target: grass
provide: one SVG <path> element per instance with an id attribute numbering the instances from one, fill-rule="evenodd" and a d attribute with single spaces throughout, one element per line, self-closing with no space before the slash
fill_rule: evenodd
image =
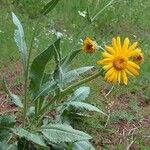
<path id="1" fill-rule="evenodd" d="M 97 41 L 102 47 L 105 43 L 109 43 L 112 37 L 119 35 L 123 38 L 127 36 L 133 41 L 138 41 L 141 48 L 144 52 L 144 62 L 141 67 L 141 74 L 135 79 L 130 81 L 128 86 L 116 86 L 109 96 L 105 99 L 104 95 L 111 89 L 111 85 L 104 83 L 102 78 L 97 79 L 88 84 L 91 88 L 91 94 L 88 100 L 91 103 L 97 106 L 104 111 L 111 111 L 110 119 L 106 121 L 107 118 L 96 113 L 90 120 L 86 119 L 82 119 L 83 123 L 80 127 L 92 134 L 94 137 L 93 143 L 97 146 L 97 150 L 100 147 L 105 150 L 110 149 L 123 150 L 133 141 L 132 148 L 148 150 L 148 142 L 147 138 L 142 139 L 144 135 L 148 136 L 146 124 L 140 127 L 136 124 L 136 120 L 140 120 L 143 121 L 150 113 L 149 109 L 150 89 L 150 70 L 150 58 L 149 60 L 150 53 L 149 49 L 150 45 L 150 19 L 150 0 L 115 0 L 115 3 L 109 7 L 100 14 L 95 22 L 91 24 L 87 23 L 85 18 L 81 17 L 78 13 L 78 11 L 84 11 L 89 7 L 91 16 L 93 16 L 110 1 L 108 0 L 81 0 L 75 1 L 65 0 L 59 3 L 52 13 L 42 19 L 37 36 L 35 41 L 34 50 L 35 55 L 45 49 L 54 38 L 53 31 L 54 28 L 63 34 L 64 36 L 61 43 L 63 51 L 63 55 L 70 51 L 80 48 L 79 41 L 87 36 L 91 37 Z M 31 33 L 33 32 L 33 28 L 37 19 L 38 13 L 41 7 L 47 1 L 38 2 L 34 5 L 35 0 L 30 1 L 28 0 L 23 1 L 17 6 L 12 5 L 10 0 L 0 0 L 0 14 L 2 14 L 0 17 L 0 49 L 1 53 L 0 58 L 0 68 L 5 65 L 8 66 L 9 61 L 17 61 L 19 57 L 16 46 L 13 39 L 14 27 L 11 17 L 11 11 L 15 12 L 22 22 L 25 32 L 27 45 L 29 45 L 31 38 Z M 72 67 L 84 66 L 87 65 L 95 65 L 95 63 L 99 58 L 99 53 L 92 55 L 87 55 L 83 53 L 76 60 Z M 138 127 L 133 136 L 131 135 L 127 136 L 126 133 L 119 138 L 120 132 L 117 132 L 118 129 L 127 129 L 128 132 L 135 127 L 132 126 L 134 125 Z M 115 138 L 121 140 L 115 142 Z M 113 101 L 114 105 L 110 106 Z M 123 127 L 119 127 L 122 125 L 123 123 Z M 108 142 L 114 142 L 112 144 Z M 16 82 L 19 83 L 18 79 Z M 119 122 L 119 124 L 115 125 Z"/>

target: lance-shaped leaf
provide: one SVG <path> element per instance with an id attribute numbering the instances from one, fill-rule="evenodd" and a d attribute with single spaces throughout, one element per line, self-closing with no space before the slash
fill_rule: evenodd
<path id="1" fill-rule="evenodd" d="M 62 65 L 61 66 L 63 70 L 67 70 L 68 67 L 72 61 L 77 55 L 78 54 L 80 54 L 78 53 L 82 51 L 80 50 L 76 50 L 72 52 L 64 58 L 62 60 Z"/>
<path id="2" fill-rule="evenodd" d="M 13 133 L 20 137 L 20 138 L 24 138 L 29 141 L 31 141 L 39 145 L 46 147 L 46 145 L 42 136 L 43 135 L 41 135 L 38 133 L 32 133 L 24 129 L 19 127 L 19 128 L 12 129 Z"/>
<path id="3" fill-rule="evenodd" d="M 27 49 L 24 37 L 24 33 L 23 28 L 19 20 L 16 15 L 12 12 L 12 16 L 13 22 L 16 26 L 18 28 L 15 30 L 14 37 L 15 41 L 18 47 L 21 57 L 22 62 L 24 66 L 24 70 L 26 70 L 27 62 Z"/>
<path id="4" fill-rule="evenodd" d="M 44 51 L 40 54 L 34 59 L 32 64 L 31 67 L 31 76 L 30 89 L 33 93 L 33 97 L 35 98 L 38 94 L 39 91 L 41 87 L 44 74 L 45 67 L 47 63 L 51 60 L 54 55 L 55 49 L 59 49 L 60 45 L 60 39 L 58 39 L 55 43 L 50 46 Z"/>
<path id="5" fill-rule="evenodd" d="M 56 89 L 59 87 L 57 86 L 55 81 L 50 81 L 48 82 L 47 82 L 41 86 L 41 87 L 38 94 L 35 98 L 34 100 L 37 100 L 40 96 L 44 96 L 43 95 L 55 90 Z"/>
<path id="6" fill-rule="evenodd" d="M 62 115 L 64 111 L 68 109 L 69 107 L 70 102 L 75 102 L 73 101 L 77 102 L 75 101 L 79 102 L 77 101 L 81 102 L 79 101 L 84 101 L 88 96 L 90 92 L 90 88 L 88 87 L 81 87 L 79 88 L 68 98 L 66 102 L 62 103 L 64 104 L 59 107 L 58 108 L 59 114 Z"/>
<path id="7" fill-rule="evenodd" d="M 78 141 L 74 143 L 73 146 L 73 150 L 95 150 L 95 149 L 89 141 Z"/>
<path id="8" fill-rule="evenodd" d="M 71 82 L 75 80 L 82 74 L 92 69 L 93 67 L 94 66 L 89 66 L 87 67 L 83 67 L 72 70 L 64 74 L 63 78 L 63 82 L 65 86 L 66 84 Z"/>
<path id="9" fill-rule="evenodd" d="M 56 6 L 59 1 L 60 0 L 51 0 L 51 1 L 47 3 L 43 9 L 42 8 L 41 14 L 46 15 L 48 13 Z"/>
<path id="10" fill-rule="evenodd" d="M 23 108 L 23 105 L 21 101 L 20 97 L 12 93 L 11 93 L 6 84 L 6 82 L 4 78 L 3 81 L 3 89 L 6 93 L 6 95 L 7 93 L 9 97 L 14 104 L 19 107 Z"/>
<path id="11" fill-rule="evenodd" d="M 85 140 L 92 139 L 90 138 L 92 137 L 87 134 L 81 131 L 73 129 L 71 126 L 62 124 L 50 124 L 46 126 L 43 126 L 41 130 L 41 131 L 45 137 L 47 139 L 51 142 L 55 143 L 68 142 L 74 142 L 80 140 Z"/>
<path id="12" fill-rule="evenodd" d="M 91 24 L 92 21 L 90 16 L 90 12 L 88 7 L 87 10 L 87 19 Z"/>
<path id="13" fill-rule="evenodd" d="M 9 115 L 1 115 L 0 118 L 0 141 L 4 141 L 9 139 L 10 135 L 10 128 L 14 127 L 15 123 L 16 122 L 14 117 Z"/>
<path id="14" fill-rule="evenodd" d="M 81 87 L 77 89 L 72 95 L 69 99 L 68 101 L 83 101 L 89 96 L 90 92 L 90 88 L 88 87 Z"/>
<path id="15" fill-rule="evenodd" d="M 90 111 L 94 111 L 102 113 L 104 115 L 108 115 L 96 107 L 90 104 L 83 102 L 88 96 L 90 92 L 90 88 L 88 87 L 81 87 L 79 88 L 70 96 L 66 102 L 58 108 L 59 113 L 60 117 L 59 115 L 60 118 L 61 114 L 62 116 L 66 109 L 69 113 L 70 111 L 70 110 L 85 111 L 83 110 Z"/>
<path id="16" fill-rule="evenodd" d="M 68 110 L 69 108 L 73 109 L 72 108 L 79 111 L 84 111 L 85 110 L 90 111 L 94 111 L 99 112 L 105 115 L 107 115 L 107 114 L 100 110 L 96 107 L 90 104 L 83 102 L 76 101 L 78 102 L 75 101 L 73 101 L 67 104 L 68 106 L 67 105 Z"/>

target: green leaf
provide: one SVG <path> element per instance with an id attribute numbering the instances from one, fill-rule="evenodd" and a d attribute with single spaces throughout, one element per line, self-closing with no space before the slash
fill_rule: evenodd
<path id="1" fill-rule="evenodd" d="M 41 14 L 45 15 L 51 11 L 57 4 L 59 1 L 60 0 L 51 0 L 50 2 L 46 4 L 44 8 L 42 9 Z"/>
<path id="2" fill-rule="evenodd" d="M 90 88 L 88 87 L 81 87 L 79 88 L 70 96 L 66 102 L 64 102 L 64 104 L 59 107 L 58 108 L 59 114 L 62 115 L 65 110 L 68 109 L 70 103 L 73 102 L 77 102 L 84 101 L 88 96 L 90 92 Z"/>
<path id="3" fill-rule="evenodd" d="M 17 147 L 15 143 L 11 144 L 8 144 L 4 142 L 0 142 L 0 150 L 17 150 Z"/>
<path id="4" fill-rule="evenodd" d="M 94 66 L 89 66 L 87 67 L 83 67 L 72 70 L 64 74 L 63 78 L 63 82 L 65 86 L 66 84 L 72 82 L 77 79 L 80 75 L 92 69 L 93 67 Z"/>
<path id="5" fill-rule="evenodd" d="M 27 49 L 24 37 L 24 33 L 23 28 L 19 20 L 16 15 L 12 12 L 12 17 L 14 25 L 15 24 L 17 28 L 15 31 L 14 36 L 15 41 L 19 49 L 19 50 L 21 57 L 22 62 L 24 66 L 24 70 L 26 70 L 27 62 Z"/>
<path id="6" fill-rule="evenodd" d="M 64 72 L 65 69 L 66 71 L 68 67 L 72 61 L 77 55 L 77 53 L 78 55 L 80 51 L 81 53 L 81 50 L 78 50 L 71 52 L 69 55 L 62 59 L 62 64 L 61 66 Z"/>
<path id="7" fill-rule="evenodd" d="M 6 84 L 6 82 L 4 78 L 3 80 L 3 90 L 7 93 L 5 94 L 9 94 L 8 95 L 12 101 L 15 105 L 20 107 L 23 108 L 23 105 L 21 101 L 20 97 L 12 93 L 11 93 Z"/>
<path id="8" fill-rule="evenodd" d="M 10 128 L 14 127 L 15 123 L 15 118 L 13 116 L 5 115 L 1 115 L 0 118 L 0 141 L 4 141 L 9 139 L 10 135 Z"/>
<path id="9" fill-rule="evenodd" d="M 77 110 L 85 110 L 92 111 L 101 112 L 98 108 L 92 105 L 87 103 L 81 102 L 77 101 L 79 102 L 74 101 L 67 104 L 69 107 L 72 107 L 76 109 Z"/>
<path id="10" fill-rule="evenodd" d="M 14 117 L 9 115 L 1 115 L 0 118 L 0 129 L 4 129 L 3 128 L 5 129 L 8 128 L 6 129 L 11 128 L 15 125 L 15 121 L 16 122 Z"/>
<path id="11" fill-rule="evenodd" d="M 35 98 L 34 101 L 37 100 L 40 96 L 44 96 L 43 95 L 53 91 L 58 88 L 55 81 L 50 81 L 48 82 L 41 86 L 41 87 L 38 94 Z"/>
<path id="12" fill-rule="evenodd" d="M 47 63 L 51 60 L 54 55 L 55 48 L 56 49 L 58 49 L 60 45 L 60 39 L 58 39 L 55 43 L 50 46 L 44 51 L 40 54 L 34 59 L 32 64 L 31 67 L 31 76 L 30 89 L 33 93 L 33 97 L 35 98 L 35 97 L 40 94 L 38 93 L 41 91 L 39 91 L 41 87 L 44 74 L 45 67 Z"/>
<path id="13" fill-rule="evenodd" d="M 87 10 L 87 19 L 91 24 L 92 21 L 90 16 L 90 12 L 88 7 Z"/>
<path id="14" fill-rule="evenodd" d="M 51 142 L 55 143 L 68 142 L 72 142 L 80 140 L 85 140 L 92 139 L 90 138 L 92 137 L 87 134 L 81 131 L 73 129 L 71 126 L 62 124 L 50 124 L 46 126 L 43 126 L 41 130 L 41 131 L 45 137 L 47 139 Z"/>
<path id="15" fill-rule="evenodd" d="M 67 146 L 68 147 L 66 143 L 54 143 L 47 141 L 49 145 L 53 146 L 52 147 L 52 150 L 67 150 Z"/>
<path id="16" fill-rule="evenodd" d="M 73 146 L 73 150 L 95 150 L 95 149 L 89 141 L 77 141 L 79 142 L 75 142 Z"/>
<path id="17" fill-rule="evenodd" d="M 102 114 L 107 116 L 108 115 L 96 107 L 92 105 L 87 103 L 81 102 L 77 101 L 79 102 L 74 101 L 67 104 L 68 106 L 68 110 L 70 108 L 74 108 L 76 110 L 80 110 L 81 111 L 85 110 L 90 111 L 94 111 L 102 113 Z"/>
<path id="18" fill-rule="evenodd" d="M 88 87 L 81 87 L 77 89 L 69 99 L 68 101 L 83 101 L 89 96 L 90 92 L 90 88 Z"/>
<path id="19" fill-rule="evenodd" d="M 35 114 L 35 108 L 36 107 L 32 106 L 28 108 L 27 115 L 29 118 L 33 118 Z"/>
<path id="20" fill-rule="evenodd" d="M 46 145 L 44 141 L 43 136 L 38 133 L 32 133 L 24 129 L 19 127 L 20 128 L 12 129 L 13 133 L 20 137 L 20 138 L 24 138 L 29 141 L 31 141 L 36 144 L 46 147 Z"/>

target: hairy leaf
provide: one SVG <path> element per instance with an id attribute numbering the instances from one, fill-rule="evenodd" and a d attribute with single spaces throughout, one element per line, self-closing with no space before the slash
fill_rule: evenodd
<path id="1" fill-rule="evenodd" d="M 69 99 L 69 101 L 83 101 L 89 96 L 90 92 L 90 88 L 88 87 L 81 87 L 77 89 Z"/>
<path id="2" fill-rule="evenodd" d="M 77 141 L 79 142 L 75 142 L 73 146 L 73 150 L 95 150 L 95 149 L 89 141 Z"/>
<path id="3" fill-rule="evenodd" d="M 11 93 L 6 84 L 6 82 L 3 78 L 3 88 L 6 93 L 6 95 L 7 93 L 9 97 L 15 105 L 20 107 L 23 108 L 23 105 L 21 101 L 20 97 L 12 93 Z"/>
<path id="4" fill-rule="evenodd" d="M 81 110 L 94 111 L 99 112 L 105 115 L 107 115 L 107 114 L 100 110 L 96 107 L 92 105 L 87 103 L 81 102 L 77 101 L 79 102 L 74 101 L 69 103 L 68 104 L 68 109 L 70 107 L 75 109 L 76 110 Z"/>
<path id="5" fill-rule="evenodd" d="M 82 74 L 92 69 L 93 67 L 94 66 L 89 66 L 87 67 L 83 67 L 72 70 L 64 74 L 63 78 L 63 82 L 65 86 L 66 84 L 71 82 L 75 80 Z"/>
<path id="6" fill-rule="evenodd" d="M 50 81 L 48 82 L 41 86 L 41 87 L 38 94 L 35 98 L 34 100 L 38 99 L 40 96 L 44 96 L 43 95 L 55 90 L 57 87 L 56 82 L 54 81 Z"/>
<path id="7" fill-rule="evenodd" d="M 0 118 L 0 141 L 3 141 L 8 140 L 8 139 L 10 135 L 10 128 L 14 127 L 15 123 L 15 118 L 13 116 L 5 115 L 1 115 Z"/>
<path id="8" fill-rule="evenodd" d="M 18 28 L 15 30 L 14 37 L 15 41 L 17 45 L 21 56 L 22 62 L 24 65 L 24 70 L 26 70 L 27 62 L 27 49 L 24 37 L 24 33 L 23 28 L 19 20 L 16 15 L 12 12 L 12 16 L 13 22 L 16 26 Z"/>
<path id="9" fill-rule="evenodd" d="M 71 126 L 62 124 L 49 124 L 49 125 L 42 127 L 41 131 L 45 137 L 47 139 L 52 142 L 56 143 L 67 142 L 72 142 L 80 140 L 85 140 L 92 139 L 90 138 L 92 137 L 87 134 L 81 131 L 73 129 Z"/>
<path id="10" fill-rule="evenodd" d="M 46 145 L 42 136 L 43 135 L 41 135 L 38 133 L 32 133 L 24 129 L 19 127 L 20 128 L 12 129 L 12 130 L 14 133 L 15 134 L 19 136 L 20 138 L 24 138 L 29 141 L 31 141 L 39 145 L 47 147 L 46 146 Z"/>
<path id="11" fill-rule="evenodd" d="M 75 108 L 77 110 L 82 110 L 95 111 L 100 112 L 100 110 L 96 107 L 92 105 L 87 103 L 81 102 L 77 101 L 79 102 L 74 101 L 67 104 L 69 105 L 67 106 Z"/>

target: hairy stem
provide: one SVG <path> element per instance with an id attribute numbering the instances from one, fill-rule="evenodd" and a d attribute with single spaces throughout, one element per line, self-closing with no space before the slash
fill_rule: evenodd
<path id="1" fill-rule="evenodd" d="M 35 27 L 31 41 L 30 48 L 29 47 L 29 52 L 27 61 L 27 65 L 25 73 L 25 79 L 24 90 L 25 88 L 24 95 L 24 104 L 23 102 L 24 106 L 23 119 L 23 126 L 25 126 L 26 115 L 27 111 L 27 96 L 28 86 L 29 72 L 29 68 L 31 56 L 33 47 L 34 39 L 36 35 L 38 28 L 39 22 L 40 24 L 41 17 L 40 15 L 39 19 L 38 19 L 36 24 Z"/>
<path id="2" fill-rule="evenodd" d="M 97 72 L 94 74 L 78 82 L 73 84 L 64 90 L 62 91 L 62 95 L 66 95 L 67 94 L 71 91 L 78 86 L 79 86 L 94 79 L 100 76 L 101 74 L 102 76 L 103 70 L 102 70 L 98 72 Z"/>

